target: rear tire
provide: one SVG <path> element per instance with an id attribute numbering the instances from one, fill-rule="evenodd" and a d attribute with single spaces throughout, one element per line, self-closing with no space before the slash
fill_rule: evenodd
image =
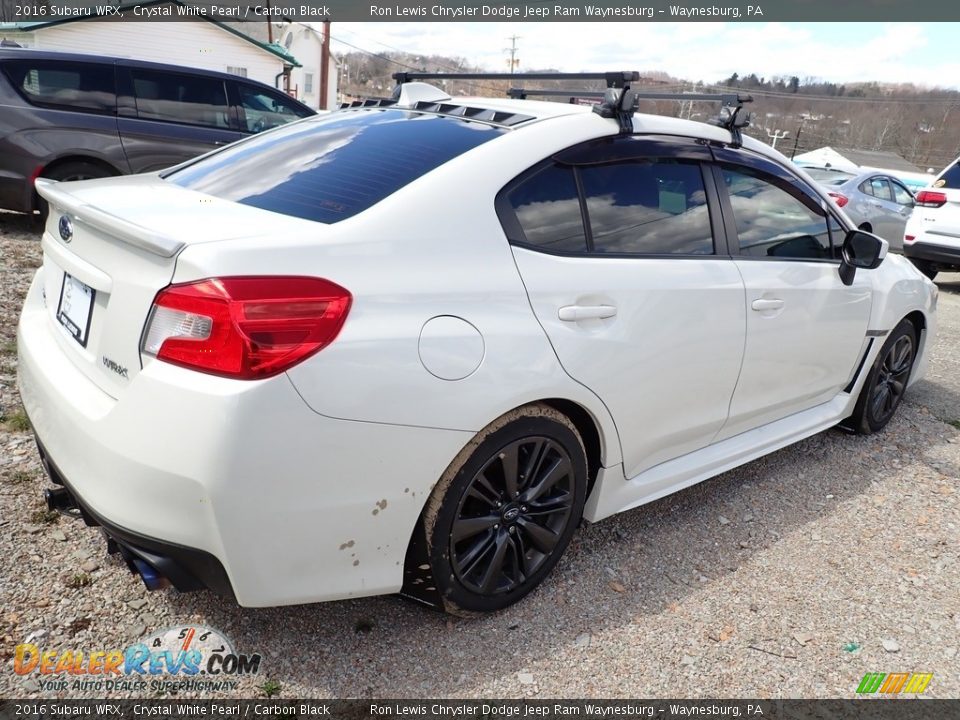
<path id="1" fill-rule="evenodd" d="M 869 434 L 881 430 L 894 415 L 903 397 L 916 358 L 917 344 L 916 332 L 913 323 L 904 318 L 894 329 L 884 343 L 861 390 L 854 412 L 843 425 L 858 434 Z"/>
<path id="2" fill-rule="evenodd" d="M 586 496 L 587 464 L 583 442 L 572 421 L 548 405 L 532 404 L 508 413 L 481 431 L 450 465 L 432 493 L 424 512 L 423 523 L 430 569 L 445 610 L 451 614 L 467 616 L 499 610 L 517 602 L 538 586 L 560 559 L 580 521 Z"/>

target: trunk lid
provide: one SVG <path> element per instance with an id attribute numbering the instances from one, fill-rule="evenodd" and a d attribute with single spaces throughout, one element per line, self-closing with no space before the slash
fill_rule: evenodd
<path id="1" fill-rule="evenodd" d="M 177 187 L 153 175 L 66 183 L 37 180 L 37 190 L 51 206 L 42 241 L 44 294 L 49 321 L 63 351 L 94 384 L 114 398 L 120 397 L 141 368 L 140 342 L 156 293 L 172 281 L 178 255 L 187 245 L 277 232 L 277 215 Z"/>

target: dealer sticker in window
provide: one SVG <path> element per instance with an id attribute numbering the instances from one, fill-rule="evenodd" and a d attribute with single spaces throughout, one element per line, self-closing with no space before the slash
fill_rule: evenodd
<path id="1" fill-rule="evenodd" d="M 95 294 L 95 290 L 65 272 L 64 274 L 57 314 L 57 319 L 82 346 L 86 347 L 87 343 Z"/>

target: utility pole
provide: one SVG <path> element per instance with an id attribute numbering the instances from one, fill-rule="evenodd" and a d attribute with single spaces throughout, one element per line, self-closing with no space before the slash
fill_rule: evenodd
<path id="1" fill-rule="evenodd" d="M 511 47 L 507 48 L 504 48 L 504 52 L 510 53 L 510 58 L 507 62 L 510 73 L 514 73 L 520 61 L 516 57 L 517 50 L 516 41 L 522 37 L 514 35 L 506 39 L 511 40 Z"/>
<path id="2" fill-rule="evenodd" d="M 795 139 L 794 145 L 790 156 L 791 160 L 795 157 L 798 147 L 798 145 L 803 126 L 803 120 L 801 117 L 801 121 L 796 134 Z"/>
<path id="3" fill-rule="evenodd" d="M 325 110 L 329 109 L 328 104 L 329 68 L 331 55 L 330 51 L 331 27 L 331 21 L 328 19 L 323 21 L 323 33 L 321 55 L 320 84 L 320 96 L 319 109 Z"/>
<path id="4" fill-rule="evenodd" d="M 768 129 L 766 134 L 772 139 L 771 146 L 774 150 L 776 147 L 777 141 L 786 137 L 789 133 L 789 131 L 783 131 L 775 130 L 772 134 Z"/>

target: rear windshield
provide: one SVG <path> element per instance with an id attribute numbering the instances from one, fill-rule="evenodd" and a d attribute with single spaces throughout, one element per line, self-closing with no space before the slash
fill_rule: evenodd
<path id="1" fill-rule="evenodd" d="M 957 162 L 945 170 L 938 180 L 937 187 L 944 187 L 954 189 L 960 188 L 960 162 Z"/>
<path id="2" fill-rule="evenodd" d="M 391 109 L 342 112 L 286 126 L 228 148 L 165 176 L 167 180 L 183 187 L 274 212 L 324 223 L 333 223 L 354 216 L 447 161 L 502 134 L 505 130 L 459 119 Z"/>

